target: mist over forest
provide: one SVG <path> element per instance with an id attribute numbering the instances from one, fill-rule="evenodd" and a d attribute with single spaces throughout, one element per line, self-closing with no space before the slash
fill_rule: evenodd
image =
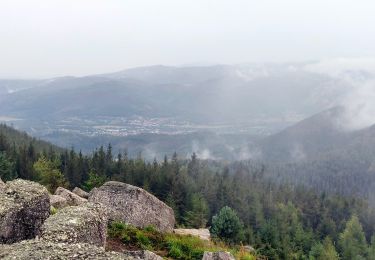
<path id="1" fill-rule="evenodd" d="M 36 1 L 3 0 L 0 6 L 0 259 L 180 259 L 299 260 L 375 260 L 375 34 L 374 3 L 369 0 L 360 3 L 331 0 L 302 1 L 298 0 L 271 1 L 145 0 Z"/>

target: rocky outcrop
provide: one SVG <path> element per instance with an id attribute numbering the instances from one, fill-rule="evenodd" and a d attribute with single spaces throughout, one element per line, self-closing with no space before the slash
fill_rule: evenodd
<path id="1" fill-rule="evenodd" d="M 71 191 L 75 194 L 83 198 L 88 199 L 89 195 L 89 193 L 83 190 L 78 187 L 76 187 Z"/>
<path id="2" fill-rule="evenodd" d="M 42 240 L 30 240 L 10 245 L 0 245 L 0 259 L 7 260 L 30 260 L 53 259 L 71 259 L 106 260 L 131 260 L 138 259 L 122 253 L 114 252 L 106 252 L 103 248 L 88 244 L 80 244 L 54 243 Z"/>
<path id="3" fill-rule="evenodd" d="M 85 243 L 92 244 L 97 246 L 104 247 L 106 242 L 107 228 L 107 218 L 105 210 L 100 204 L 86 203 L 79 206 L 72 206 L 61 209 L 54 215 L 48 218 L 42 227 L 41 239 L 56 243 Z"/>
<path id="4" fill-rule="evenodd" d="M 180 235 L 190 235 L 199 237 L 200 239 L 209 241 L 210 239 L 210 233 L 209 229 L 174 229 L 173 232 Z"/>
<path id="5" fill-rule="evenodd" d="M 157 229 L 162 232 L 172 232 L 175 222 L 174 212 L 171 208 L 151 194 L 140 188 L 120 182 L 110 181 L 99 188 L 95 189 L 90 192 L 89 201 L 101 203 L 107 208 L 109 220 L 114 221 L 121 221 L 130 224 L 134 226 L 143 228 L 149 225 L 153 225 Z"/>
<path id="6" fill-rule="evenodd" d="M 68 206 L 67 200 L 64 198 L 58 195 L 49 195 L 50 202 L 51 206 L 52 206 L 57 209 L 60 209 Z"/>
<path id="7" fill-rule="evenodd" d="M 13 181 L 9 181 L 5 184 L 4 188 L 0 189 L 0 243 L 13 243 L 21 240 L 34 238 L 36 236 L 40 234 L 40 229 L 44 221 L 48 218 L 50 210 L 50 203 L 47 189 L 40 185 L 34 182 L 18 179 Z"/>
<path id="8" fill-rule="evenodd" d="M 58 187 L 55 192 L 55 195 L 58 195 L 66 199 L 69 206 L 77 206 L 87 202 L 87 199 L 85 199 L 75 194 L 64 188 L 60 187 Z"/>
<path id="9" fill-rule="evenodd" d="M 227 252 L 205 252 L 203 256 L 202 260 L 235 260 L 234 256 L 231 253 Z"/>
<path id="10" fill-rule="evenodd" d="M 163 258 L 150 251 L 146 250 L 142 251 L 132 251 L 122 252 L 126 255 L 131 257 L 135 259 L 152 260 L 162 260 Z"/>

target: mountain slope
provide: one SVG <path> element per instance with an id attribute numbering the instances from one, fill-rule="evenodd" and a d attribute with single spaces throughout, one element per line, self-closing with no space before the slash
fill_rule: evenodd
<path id="1" fill-rule="evenodd" d="M 360 130 L 349 131 L 340 121 L 346 111 L 341 107 L 337 107 L 318 114 L 302 121 L 274 135 L 268 137 L 258 142 L 257 147 L 262 153 L 262 161 L 266 161 L 266 174 L 272 179 L 283 182 L 306 185 L 320 191 L 344 195 L 355 195 L 368 198 L 371 203 L 375 205 L 375 126 L 368 127 Z"/>
<path id="2" fill-rule="evenodd" d="M 31 137 L 27 133 L 19 131 L 15 129 L 4 124 L 0 124 L 0 148 L 3 149 L 5 148 L 4 145 L 9 147 L 9 148 L 14 146 L 18 150 L 21 146 L 27 147 L 32 144 L 36 152 L 40 152 L 53 150 L 54 152 L 60 152 L 65 150 L 48 142 Z"/>
<path id="3" fill-rule="evenodd" d="M 302 69 L 292 70 L 287 66 L 240 66 L 219 65 L 206 67 L 173 67 L 157 66 L 132 69 L 115 73 L 89 76 L 80 78 L 70 77 L 60 78 L 44 81 L 41 87 L 30 88 L 4 95 L 0 103 L 0 110 L 2 114 L 23 117 L 47 117 L 56 118 L 87 115 L 92 116 L 125 116 L 129 115 L 175 117 L 198 121 L 228 121 L 267 117 L 277 118 L 295 115 L 305 116 L 315 113 L 331 104 L 340 88 L 332 88 L 332 83 L 336 81 L 326 76 L 307 72 Z M 325 96 L 320 95 L 325 92 L 333 91 Z"/>

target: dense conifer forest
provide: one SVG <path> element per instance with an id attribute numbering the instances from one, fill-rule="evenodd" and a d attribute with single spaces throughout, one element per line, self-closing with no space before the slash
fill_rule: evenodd
<path id="1" fill-rule="evenodd" d="M 375 213 L 365 200 L 359 198 L 323 193 L 297 185 L 288 185 L 280 181 L 276 183 L 265 175 L 265 166 L 260 163 L 244 162 L 227 163 L 214 161 L 201 160 L 194 154 L 188 159 L 180 159 L 176 153 L 160 162 L 156 160 L 152 162 L 145 161 L 140 154 L 137 158 L 129 158 L 126 152 L 114 153 L 110 144 L 106 147 L 101 146 L 90 154 L 83 154 L 73 149 L 65 150 L 39 140 L 34 139 L 7 126 L 0 125 L 0 177 L 5 181 L 17 178 L 29 179 L 40 182 L 52 192 L 60 185 L 69 188 L 80 187 L 88 191 L 108 180 L 121 181 L 144 188 L 168 204 L 174 209 L 179 226 L 196 228 L 211 227 L 214 238 L 222 240 L 229 244 L 249 244 L 255 248 L 258 255 L 274 259 L 340 259 L 375 259 Z M 231 219 L 235 232 L 229 233 L 223 229 L 222 219 Z"/>

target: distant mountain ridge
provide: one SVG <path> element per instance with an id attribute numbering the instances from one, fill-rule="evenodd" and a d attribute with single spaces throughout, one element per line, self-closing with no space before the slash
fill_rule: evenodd
<path id="1" fill-rule="evenodd" d="M 303 117 L 321 111 L 322 107 L 329 107 L 342 90 L 332 87 L 334 84 L 345 85 L 345 83 L 337 81 L 326 76 L 306 71 L 302 68 L 292 68 L 288 66 L 254 66 L 217 65 L 202 67 L 177 67 L 157 66 L 129 69 L 121 72 L 83 77 L 66 77 L 33 82 L 26 81 L 25 85 L 34 84 L 35 87 L 20 88 L 19 92 L 3 94 L 0 98 L 0 110 L 2 114 L 23 117 L 46 117 L 50 118 L 87 115 L 124 116 L 132 115 L 149 116 L 177 117 L 197 121 L 228 121 L 239 118 L 243 119 L 265 117 L 283 117 L 296 114 Z M 5 82 L 0 80 L 0 89 L 4 89 Z"/>

